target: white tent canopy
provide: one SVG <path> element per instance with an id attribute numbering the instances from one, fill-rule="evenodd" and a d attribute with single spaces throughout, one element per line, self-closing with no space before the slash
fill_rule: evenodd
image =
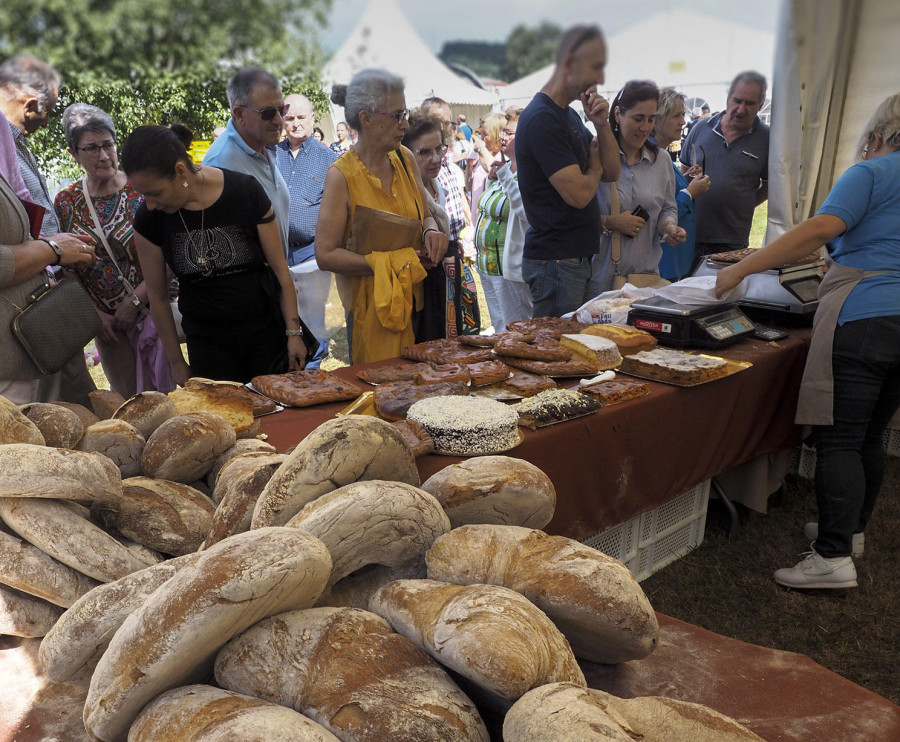
<path id="1" fill-rule="evenodd" d="M 405 82 L 406 103 L 409 108 L 417 107 L 426 97 L 437 96 L 449 102 L 453 108 L 454 115 L 465 114 L 469 120 L 474 120 L 488 112 L 498 103 L 498 97 L 495 93 L 481 89 L 459 77 L 434 55 L 408 21 L 395 0 L 372 0 L 351 33 L 324 68 L 323 79 L 327 85 L 348 83 L 355 73 L 370 67 L 383 68 L 403 78 Z M 340 121 L 340 108 L 332 113 Z"/>
<path id="2" fill-rule="evenodd" d="M 660 13 L 632 25 L 607 39 L 607 53 L 606 82 L 601 91 L 610 101 L 629 79 L 651 79 L 661 87 L 670 86 L 690 97 L 699 97 L 708 101 L 713 111 L 723 109 L 730 82 L 737 73 L 749 69 L 759 71 L 771 82 L 775 38 L 774 34 L 704 15 L 682 10 L 674 10 Z M 525 105 L 550 77 L 554 69 L 551 65 L 509 85 L 501 94 L 503 106 Z"/>

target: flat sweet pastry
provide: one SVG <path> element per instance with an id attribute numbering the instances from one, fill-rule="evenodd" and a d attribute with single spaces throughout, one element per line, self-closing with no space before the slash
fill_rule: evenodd
<path id="1" fill-rule="evenodd" d="M 403 438 L 404 442 L 408 445 L 414 456 L 418 457 L 434 451 L 435 447 L 434 441 L 425 428 L 420 424 L 414 420 L 404 419 L 392 423 L 400 432 Z"/>
<path id="2" fill-rule="evenodd" d="M 406 419 L 409 407 L 417 401 L 435 396 L 445 396 L 468 395 L 469 387 L 463 382 L 443 382 L 432 384 L 419 385 L 409 381 L 378 385 L 374 393 L 374 401 L 375 409 L 379 416 L 387 420 L 393 421 Z"/>
<path id="3" fill-rule="evenodd" d="M 248 430 L 253 424 L 253 404 L 249 395 L 253 394 L 241 385 L 233 386 L 226 382 L 221 383 L 193 378 L 187 380 L 184 387 L 177 388 L 168 394 L 174 402 L 179 415 L 194 411 L 202 411 L 215 413 L 226 419 L 238 433 Z"/>
<path id="4" fill-rule="evenodd" d="M 367 369 L 362 369 L 357 372 L 357 377 L 371 384 L 392 383 L 390 382 L 413 380 L 416 374 L 430 368 L 430 364 L 422 362 L 423 363 L 403 363 Z"/>
<path id="5" fill-rule="evenodd" d="M 277 406 L 274 401 L 248 388 L 239 382 L 223 381 L 216 381 L 199 377 L 190 377 L 183 388 L 190 389 L 198 389 L 205 385 L 215 385 L 221 395 L 231 395 L 239 399 L 245 399 L 251 401 L 253 416 L 256 417 L 276 411 Z"/>
<path id="6" fill-rule="evenodd" d="M 494 400 L 467 396 L 463 397 L 436 397 L 416 402 L 409 408 L 408 418 L 421 424 L 433 438 L 436 452 L 460 455 L 488 454 L 508 450 L 518 443 L 518 415 L 509 406 Z"/>
<path id="7" fill-rule="evenodd" d="M 552 389 L 557 387 L 556 382 L 550 377 L 541 375 L 537 375 L 516 369 L 513 369 L 509 378 L 500 383 L 500 387 L 505 390 L 523 397 L 530 397 L 548 389 Z"/>
<path id="8" fill-rule="evenodd" d="M 507 326 L 507 330 L 524 334 L 547 335 L 558 338 L 567 333 L 577 333 L 582 331 L 587 325 L 574 320 L 551 317 L 541 317 L 511 322 Z"/>
<path id="9" fill-rule="evenodd" d="M 757 248 L 746 248 L 742 249 L 711 254 L 706 257 L 710 260 L 722 263 L 736 263 L 756 253 Z M 817 253 L 813 253 L 783 265 L 801 265 L 817 261 L 821 256 Z"/>
<path id="10" fill-rule="evenodd" d="M 647 384 L 636 379 L 624 379 L 620 378 L 615 380 L 599 382 L 581 387 L 577 390 L 583 394 L 587 395 L 598 402 L 603 407 L 614 405 L 632 399 L 638 398 L 649 394 L 649 388 Z"/>
<path id="11" fill-rule="evenodd" d="M 283 374 L 273 374 L 254 377 L 251 381 L 252 386 L 262 394 L 283 405 L 297 407 L 303 407 L 355 398 L 362 394 L 365 390 L 357 384 L 326 371 L 316 369 L 290 372 Z"/>
<path id="12" fill-rule="evenodd" d="M 438 339 L 401 348 L 401 356 L 412 361 L 429 362 L 440 365 L 447 364 L 466 364 L 490 360 L 492 356 L 491 348 L 477 348 L 465 346 L 455 339 Z"/>
<path id="13" fill-rule="evenodd" d="M 600 404 L 589 396 L 567 389 L 553 389 L 542 392 L 535 396 L 512 405 L 512 409 L 518 414 L 520 425 L 533 429 L 548 425 L 566 421 L 582 416 L 600 408 Z"/>
<path id="14" fill-rule="evenodd" d="M 465 345 L 469 345 L 479 347 L 493 347 L 500 339 L 511 339 L 523 342 L 532 342 L 535 338 L 534 333 L 505 332 L 497 332 L 491 335 L 465 335 L 459 337 L 460 342 Z"/>
<path id="15" fill-rule="evenodd" d="M 583 330 L 581 334 L 594 335 L 607 338 L 615 342 L 622 356 L 633 354 L 645 350 L 651 350 L 657 346 L 658 342 L 654 336 L 647 332 L 629 325 L 610 323 L 592 325 Z"/>
<path id="16" fill-rule="evenodd" d="M 471 380 L 471 375 L 468 367 L 460 364 L 448 364 L 432 366 L 422 370 L 415 375 L 414 380 L 416 384 L 432 384 L 442 382 L 449 382 L 456 381 L 467 383 Z"/>
<path id="17" fill-rule="evenodd" d="M 678 385 L 691 385 L 706 382 L 729 374 L 729 368 L 726 360 L 659 347 L 653 350 L 641 352 L 624 358 L 619 371 L 630 373 L 641 377 Z"/>
<path id="18" fill-rule="evenodd" d="M 622 362 L 622 357 L 615 342 L 607 338 L 594 335 L 580 334 L 565 334 L 560 339 L 561 346 L 571 351 L 573 359 L 597 364 L 600 370 L 605 370 L 617 367 Z"/>
<path id="19" fill-rule="evenodd" d="M 500 356 L 547 361 L 562 361 L 569 360 L 572 356 L 572 352 L 563 348 L 551 337 L 542 337 L 534 342 L 528 343 L 510 339 L 501 339 L 494 345 L 494 352 Z"/>
<path id="20" fill-rule="evenodd" d="M 571 359 L 567 361 L 543 361 L 510 357 L 502 358 L 506 364 L 512 367 L 535 374 L 547 376 L 560 377 L 590 376 L 597 374 L 601 370 L 597 364 L 575 359 Z"/>
<path id="21" fill-rule="evenodd" d="M 476 387 L 483 386 L 503 381 L 509 378 L 510 372 L 509 367 L 500 360 L 494 360 L 471 364 L 467 366 L 471 379 L 471 385 Z"/>

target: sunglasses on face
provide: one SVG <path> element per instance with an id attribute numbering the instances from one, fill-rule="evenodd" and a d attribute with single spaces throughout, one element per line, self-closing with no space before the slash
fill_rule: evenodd
<path id="1" fill-rule="evenodd" d="M 408 119 L 409 113 L 410 113 L 408 109 L 403 109 L 393 112 L 389 112 L 377 111 L 373 112 L 378 115 L 394 118 L 398 125 L 405 119 Z"/>
<path id="2" fill-rule="evenodd" d="M 289 109 L 289 105 L 283 104 L 278 107 L 268 107 L 260 109 L 245 105 L 241 105 L 240 107 L 251 110 L 260 114 L 261 119 L 265 121 L 270 121 L 274 119 L 276 115 L 284 116 Z"/>

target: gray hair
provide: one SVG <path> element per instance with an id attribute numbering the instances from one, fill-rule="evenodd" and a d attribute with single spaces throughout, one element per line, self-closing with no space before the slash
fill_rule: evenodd
<path id="1" fill-rule="evenodd" d="M 656 123 L 661 124 L 669 119 L 679 100 L 684 104 L 686 100 L 685 94 L 678 92 L 673 87 L 664 87 L 659 90 L 659 96 Z M 655 126 L 651 136 L 655 136 L 656 130 Z"/>
<path id="2" fill-rule="evenodd" d="M 740 73 L 733 79 L 728 90 L 727 99 L 730 99 L 738 83 L 753 84 L 760 86 L 760 107 L 765 103 L 767 91 L 767 80 L 763 75 L 755 71 L 749 70 Z"/>
<path id="3" fill-rule="evenodd" d="M 280 90 L 280 85 L 276 77 L 262 68 L 250 67 L 238 71 L 229 81 L 226 91 L 230 108 L 241 105 L 247 105 L 251 99 L 253 88 L 259 85 L 272 90 Z"/>
<path id="4" fill-rule="evenodd" d="M 116 132 L 114 123 L 110 115 L 99 107 L 83 103 L 75 103 L 68 106 L 63 113 L 62 122 L 66 142 L 70 149 L 76 150 L 83 134 L 87 132 L 104 133 L 110 133 L 114 141 L 116 141 Z"/>
<path id="5" fill-rule="evenodd" d="M 27 91 L 33 91 L 37 98 L 42 110 L 48 110 L 58 95 L 62 80 L 60 74 L 50 65 L 34 57 L 26 55 L 15 55 L 0 65 L 0 88 L 17 95 Z"/>
<path id="6" fill-rule="evenodd" d="M 370 68 L 361 71 L 354 76 L 348 85 L 336 85 L 332 87 L 332 102 L 344 108 L 347 122 L 353 128 L 359 130 L 361 126 L 359 115 L 362 111 L 374 112 L 384 105 L 387 100 L 391 95 L 404 92 L 404 83 L 403 79 L 383 69 Z"/>
<path id="7" fill-rule="evenodd" d="M 881 103 L 865 125 L 858 144 L 858 157 L 862 160 L 867 151 L 873 135 L 877 133 L 881 135 L 885 143 L 895 150 L 900 149 L 900 92 L 887 98 Z"/>

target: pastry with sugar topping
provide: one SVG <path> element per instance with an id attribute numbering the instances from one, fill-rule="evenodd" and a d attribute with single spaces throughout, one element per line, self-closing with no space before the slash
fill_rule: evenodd
<path id="1" fill-rule="evenodd" d="M 468 455 L 496 453 L 510 449 L 518 443 L 518 416 L 512 408 L 500 402 L 479 397 L 443 396 L 416 401 L 408 410 L 407 417 L 421 424 L 434 440 L 435 450 L 441 453 Z"/>
<path id="2" fill-rule="evenodd" d="M 595 364 L 600 371 L 617 367 L 623 360 L 616 343 L 608 338 L 585 334 L 565 334 L 560 339 L 560 345 L 572 351 L 573 359 L 581 360 L 586 362 Z"/>

